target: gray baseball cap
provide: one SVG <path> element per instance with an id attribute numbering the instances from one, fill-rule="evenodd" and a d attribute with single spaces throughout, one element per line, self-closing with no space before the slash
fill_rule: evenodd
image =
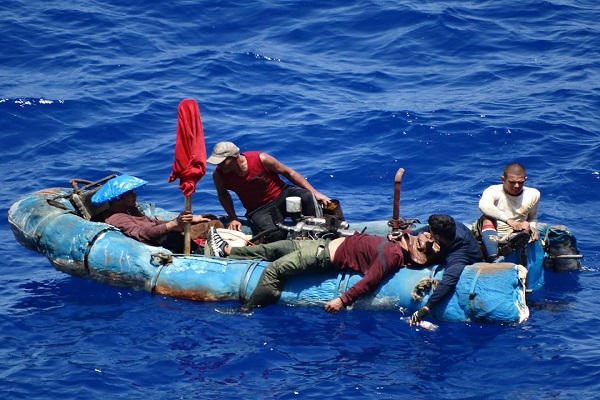
<path id="1" fill-rule="evenodd" d="M 223 161 L 228 157 L 236 157 L 240 155 L 240 150 L 234 143 L 230 142 L 224 142 L 220 142 L 215 145 L 211 155 L 207 160 L 208 163 L 215 164 L 219 164 Z"/>

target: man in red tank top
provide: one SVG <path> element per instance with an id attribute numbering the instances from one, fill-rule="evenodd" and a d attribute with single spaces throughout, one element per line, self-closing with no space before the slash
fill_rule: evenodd
<path id="1" fill-rule="evenodd" d="M 325 206 L 330 203 L 330 198 L 320 193 L 301 175 L 272 156 L 264 152 L 256 151 L 249 151 L 241 154 L 239 149 L 233 142 L 220 142 L 215 145 L 212 153 L 207 162 L 218 165 L 212 174 L 219 200 L 229 218 L 228 229 L 241 230 L 242 225 L 236 213 L 233 201 L 229 191 L 235 191 L 246 211 L 245 217 L 253 224 L 252 228 L 254 233 L 263 232 L 269 232 L 265 237 L 266 241 L 270 242 L 287 238 L 287 232 L 276 227 L 276 223 L 281 222 L 288 215 L 285 208 L 287 197 L 296 196 L 301 198 L 303 216 L 322 217 L 322 211 L 317 202 L 321 203 Z M 280 175 L 284 177 L 295 186 L 288 185 L 281 179 Z"/>

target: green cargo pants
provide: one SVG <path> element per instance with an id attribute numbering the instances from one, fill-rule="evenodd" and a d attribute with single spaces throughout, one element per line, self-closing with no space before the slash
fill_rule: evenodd
<path id="1" fill-rule="evenodd" d="M 248 301 L 252 305 L 266 305 L 276 303 L 280 297 L 284 282 L 284 277 L 303 273 L 324 272 L 333 270 L 328 249 L 329 240 L 318 239 L 320 240 L 282 240 L 262 245 L 238 247 L 232 247 L 230 254 L 230 258 L 245 259 L 262 258 L 270 263 L 265 268 L 260 277 L 256 287 Z"/>

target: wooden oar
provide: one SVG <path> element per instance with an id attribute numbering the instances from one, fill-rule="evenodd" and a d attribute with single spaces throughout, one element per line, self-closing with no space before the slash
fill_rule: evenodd
<path id="1" fill-rule="evenodd" d="M 184 224 L 184 254 L 189 255 L 191 251 L 191 224 L 192 223 L 188 222 Z M 184 210 L 187 212 L 192 212 L 192 195 L 188 196 L 185 196 L 185 203 Z"/>

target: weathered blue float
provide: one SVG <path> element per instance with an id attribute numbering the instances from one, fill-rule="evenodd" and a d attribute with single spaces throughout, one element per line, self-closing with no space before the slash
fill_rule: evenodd
<path id="1" fill-rule="evenodd" d="M 70 188 L 50 188 L 23 196 L 9 209 L 8 218 L 16 239 L 25 247 L 45 255 L 56 269 L 80 278 L 88 278 L 113 285 L 143 289 L 151 293 L 202 301 L 244 300 L 251 294 L 266 263 L 259 260 L 220 259 L 197 254 L 187 255 L 172 254 L 164 248 L 148 246 L 125 236 L 117 229 L 107 224 L 86 219 L 90 217 L 80 205 L 87 202 L 78 195 L 82 193 Z M 554 253 L 575 254 L 576 250 L 574 239 L 565 227 L 555 228 L 541 224 L 540 231 L 546 242 L 537 241 L 529 245 L 524 253 L 510 254 L 504 262 L 491 264 L 483 263 L 467 266 L 460 278 L 453 296 L 432 310 L 432 317 L 447 321 L 472 321 L 502 323 L 520 323 L 528 317 L 529 311 L 526 302 L 526 291 L 540 288 L 544 280 L 544 269 L 561 257 L 550 253 L 548 243 L 555 236 L 561 239 Z M 354 308 L 412 312 L 426 302 L 432 289 L 426 287 L 422 288 L 422 298 L 413 295 L 424 277 L 440 279 L 444 269 L 437 265 L 418 269 L 404 268 L 383 283 L 374 294 L 355 303 Z M 342 293 L 361 278 L 357 273 L 295 276 L 287 280 L 279 304 L 320 306 Z M 357 229 L 377 234 L 388 234 L 387 222 L 379 221 L 355 224 Z M 148 215 L 169 218 L 173 213 L 146 203 L 140 205 Z M 580 262 L 567 255 L 563 261 L 563 269 L 577 269 Z"/>

